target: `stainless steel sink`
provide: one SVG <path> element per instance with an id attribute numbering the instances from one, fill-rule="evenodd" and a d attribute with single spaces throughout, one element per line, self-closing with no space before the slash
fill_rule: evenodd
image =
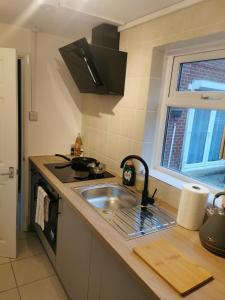
<path id="1" fill-rule="evenodd" d="M 116 184 L 99 184 L 101 185 L 88 186 L 72 189 L 77 193 L 95 209 L 99 212 L 101 216 L 105 219 L 118 231 L 126 238 L 130 239 L 164 229 L 169 227 L 175 225 L 175 220 L 160 209 L 153 205 L 148 206 L 147 208 L 140 205 L 140 201 L 135 194 L 124 187 Z"/>
<path id="2" fill-rule="evenodd" d="M 84 188 L 80 189 L 80 195 L 88 202 L 93 206 L 96 208 L 100 209 L 104 209 L 112 211 L 116 211 L 118 209 L 131 207 L 137 205 L 137 199 L 128 190 L 124 190 L 121 186 L 113 185 L 98 185 L 100 186 L 89 187 L 91 186 Z"/>

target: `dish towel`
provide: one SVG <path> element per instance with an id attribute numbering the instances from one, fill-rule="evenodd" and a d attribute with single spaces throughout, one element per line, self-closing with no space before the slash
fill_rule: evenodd
<path id="1" fill-rule="evenodd" d="M 44 221 L 47 222 L 49 221 L 49 210 L 50 200 L 48 196 L 45 196 L 44 201 Z"/>
<path id="2" fill-rule="evenodd" d="M 35 216 L 35 222 L 40 226 L 42 230 L 44 230 L 45 224 L 44 220 L 45 218 L 44 210 L 45 202 L 45 198 L 47 198 L 47 194 L 41 186 L 38 186 L 37 197 L 36 213 Z"/>

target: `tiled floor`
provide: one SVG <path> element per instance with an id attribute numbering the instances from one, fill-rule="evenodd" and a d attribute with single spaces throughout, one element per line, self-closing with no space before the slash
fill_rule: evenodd
<path id="1" fill-rule="evenodd" d="M 34 233 L 21 233 L 19 240 L 19 254 L 17 259 L 0 258 L 0 300 L 68 300 L 68 299 L 57 277 L 54 270 L 45 253 L 39 240 Z"/>

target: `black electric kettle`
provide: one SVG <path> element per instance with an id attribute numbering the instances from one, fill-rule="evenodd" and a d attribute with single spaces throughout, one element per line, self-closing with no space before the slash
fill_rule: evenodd
<path id="1" fill-rule="evenodd" d="M 212 215 L 208 217 L 208 218 L 205 223 L 204 223 L 200 229 L 199 234 L 200 239 L 203 246 L 210 251 L 218 255 L 225 257 L 225 209 L 224 205 L 223 208 L 219 208 L 215 207 L 215 202 L 220 196 L 225 195 L 225 192 L 221 192 L 216 194 L 214 198 L 213 203 Z"/>

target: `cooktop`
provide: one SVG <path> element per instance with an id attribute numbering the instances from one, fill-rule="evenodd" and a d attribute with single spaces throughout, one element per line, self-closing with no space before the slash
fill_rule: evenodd
<path id="1" fill-rule="evenodd" d="M 45 164 L 45 167 L 51 171 L 61 182 L 65 183 L 78 182 L 88 180 L 93 180 L 105 178 L 109 178 L 116 177 L 110 173 L 106 171 L 102 174 L 101 175 L 89 174 L 89 172 L 81 171 L 76 171 L 70 167 L 60 168 L 61 167 L 65 165 L 65 163 L 53 163 L 49 164 Z"/>

